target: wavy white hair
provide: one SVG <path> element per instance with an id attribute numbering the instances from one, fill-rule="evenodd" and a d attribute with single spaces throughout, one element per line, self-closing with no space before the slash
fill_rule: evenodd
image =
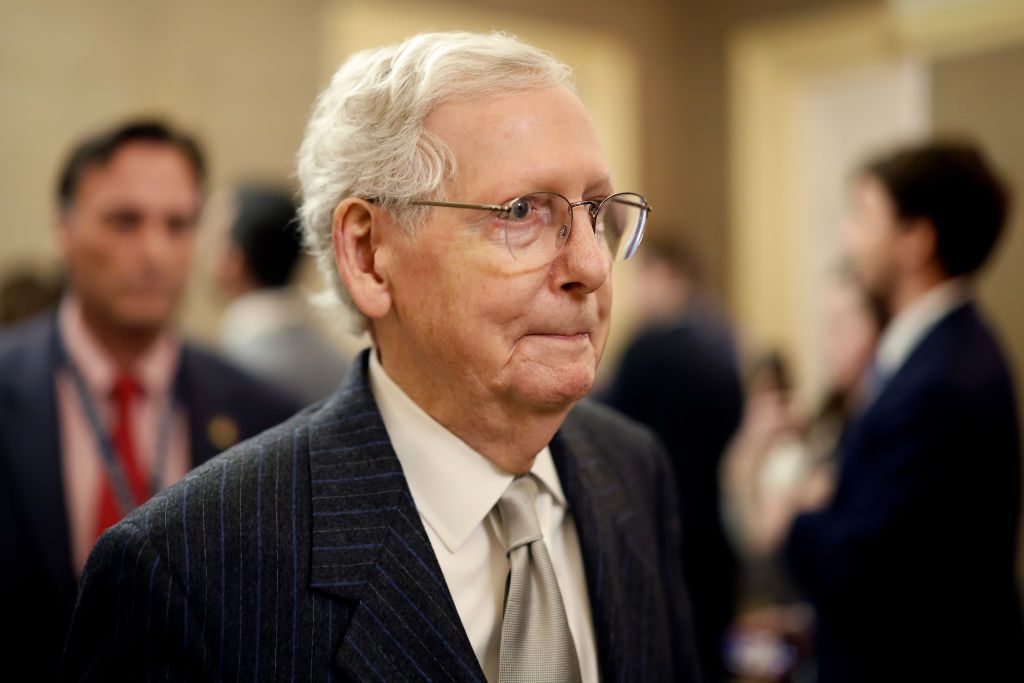
<path id="1" fill-rule="evenodd" d="M 424 119 L 442 102 L 471 99 L 553 85 L 572 87 L 569 68 L 551 55 L 504 33 L 486 34 L 451 32 L 418 34 L 397 45 L 358 52 L 342 64 L 316 102 L 298 154 L 297 173 L 301 188 L 301 218 L 305 242 L 330 286 L 326 299 L 341 302 L 351 310 L 355 332 L 367 331 L 370 321 L 358 310 L 337 271 L 332 248 L 332 225 L 335 208 L 347 197 L 377 198 L 410 232 L 422 218 L 427 208 L 407 204 L 414 199 L 440 198 L 444 184 L 456 175 L 455 159 L 445 143 L 423 128 Z"/>

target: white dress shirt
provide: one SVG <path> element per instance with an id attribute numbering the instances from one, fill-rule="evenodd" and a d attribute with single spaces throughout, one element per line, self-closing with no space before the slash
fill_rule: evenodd
<path id="1" fill-rule="evenodd" d="M 509 567 L 495 505 L 514 478 L 472 448 L 422 410 L 385 372 L 374 349 L 370 355 L 369 375 L 371 387 L 392 444 L 403 469 L 415 503 L 468 637 L 488 681 L 498 680 L 504 590 Z M 536 505 L 542 533 L 550 555 L 585 683 L 598 681 L 595 641 L 586 581 L 578 537 L 549 448 L 545 447 L 537 456 L 531 471 L 541 484 Z"/>
<path id="2" fill-rule="evenodd" d="M 934 287 L 895 316 L 887 326 L 880 339 L 876 359 L 877 370 L 881 377 L 887 380 L 893 377 L 906 361 L 911 353 L 940 321 L 969 300 L 969 290 L 965 281 L 961 278 L 954 278 Z"/>

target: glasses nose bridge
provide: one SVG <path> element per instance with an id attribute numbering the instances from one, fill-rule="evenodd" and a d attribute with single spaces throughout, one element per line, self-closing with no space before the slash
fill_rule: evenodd
<path id="1" fill-rule="evenodd" d="M 587 214 L 592 228 L 596 233 L 596 220 L 600 208 L 600 204 L 592 200 L 584 200 L 573 202 L 567 200 L 569 207 L 570 222 L 571 222 L 576 208 L 582 206 L 587 208 Z"/>

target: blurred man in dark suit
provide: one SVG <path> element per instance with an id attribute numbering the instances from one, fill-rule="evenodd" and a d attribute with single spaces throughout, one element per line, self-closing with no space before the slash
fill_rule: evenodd
<path id="1" fill-rule="evenodd" d="M 977 148 L 963 143 L 940 142 L 898 151 L 867 164 L 854 187 L 854 209 L 847 231 L 847 249 L 853 268 L 865 289 L 889 315 L 866 386 L 865 407 L 840 440 L 840 472 L 833 496 L 826 486 L 814 485 L 794 501 L 793 512 L 805 509 L 783 533 L 785 558 L 795 578 L 816 606 L 819 674 L 821 681 L 1024 680 L 1024 627 L 1014 572 L 1020 507 L 1020 445 L 1013 383 L 1002 351 L 970 294 L 970 280 L 991 254 L 1007 218 L 1008 192 Z"/>
<path id="2" fill-rule="evenodd" d="M 734 614 L 737 592 L 738 564 L 726 538 L 720 513 L 719 467 L 725 448 L 740 422 L 743 409 L 743 394 L 731 331 L 708 292 L 704 289 L 697 254 L 678 238 L 652 236 L 656 239 L 646 241 L 634 283 L 635 299 L 632 306 L 641 318 L 641 330 L 628 346 L 605 397 L 608 404 L 653 429 L 665 445 L 672 459 L 682 508 L 684 573 L 691 593 L 696 640 L 704 678 L 707 683 L 725 680 L 726 674 L 722 656 L 726 631 Z"/>
<path id="3" fill-rule="evenodd" d="M 204 169 L 199 149 L 191 139 L 157 122 L 136 122 L 86 140 L 72 154 L 59 180 L 57 239 L 69 286 L 57 310 L 0 335 L 0 595 L 15 627 L 4 643 L 40 680 L 55 677 L 72 611 L 78 578 L 96 538 L 123 515 L 219 451 L 288 417 L 300 405 L 277 389 L 249 377 L 213 355 L 180 340 L 172 325 L 184 291 L 199 212 Z"/>
<path id="4" fill-rule="evenodd" d="M 398 45 L 357 53 L 342 66 L 318 100 L 298 156 L 304 229 L 336 291 L 371 333 L 375 348 L 361 355 L 341 389 L 326 402 L 210 462 L 103 536 L 87 566 L 64 661 L 67 678 L 165 677 L 217 680 L 383 680 L 544 681 L 693 680 L 697 675 L 680 560 L 680 522 L 668 458 L 650 431 L 608 409 L 580 401 L 592 386 L 609 328 L 611 265 L 638 247 L 649 208 L 642 195 L 616 191 L 589 116 L 568 85 L 568 68 L 550 55 L 502 34 L 419 34 Z"/>

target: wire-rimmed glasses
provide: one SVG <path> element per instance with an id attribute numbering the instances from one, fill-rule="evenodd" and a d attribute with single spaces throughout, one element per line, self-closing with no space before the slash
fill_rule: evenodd
<path id="1" fill-rule="evenodd" d="M 572 202 L 560 194 L 549 192 L 537 192 L 513 199 L 502 205 L 472 204 L 452 202 L 417 200 L 408 203 L 416 205 L 478 210 L 495 212 L 508 250 L 517 261 L 527 267 L 541 267 L 553 261 L 568 238 L 572 228 L 575 207 L 585 207 L 595 235 L 602 238 L 613 260 L 625 260 L 634 254 L 642 239 L 647 218 L 652 208 L 643 196 L 630 192 L 615 193 L 603 199 L 588 199 Z"/>

